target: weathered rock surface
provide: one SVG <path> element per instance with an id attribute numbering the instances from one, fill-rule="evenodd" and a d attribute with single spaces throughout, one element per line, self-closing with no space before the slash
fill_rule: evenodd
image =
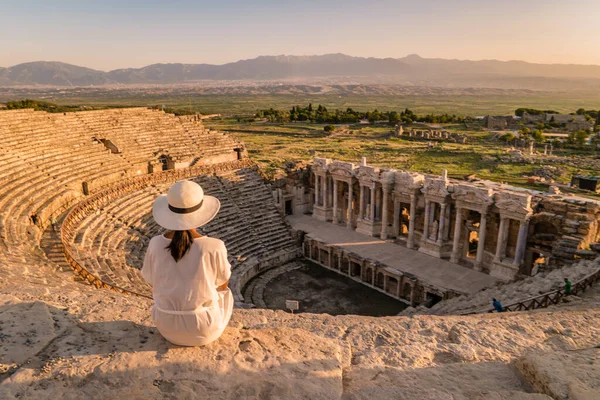
<path id="1" fill-rule="evenodd" d="M 34 285 L 23 287 L 16 294 L 11 287 L 3 289 L 0 313 L 4 326 L 13 326 L 11 336 L 2 338 L 3 351 L 2 362 L 14 368 L 0 377 L 0 398 L 78 399 L 87 397 L 102 398 L 155 398 L 346 399 L 543 399 L 547 397 L 534 391 L 513 365 L 514 360 L 525 355 L 592 347 L 597 344 L 600 333 L 600 310 L 545 313 L 514 313 L 468 316 L 365 317 L 306 314 L 292 315 L 282 311 L 260 310 L 236 310 L 228 328 L 217 342 L 202 348 L 187 348 L 171 345 L 152 327 L 149 310 L 151 301 L 67 283 L 58 291 Z M 27 333 L 34 318 L 36 331 Z M 27 338 L 36 346 L 24 344 Z"/>
<path id="2" fill-rule="evenodd" d="M 516 366 L 529 383 L 536 391 L 550 395 L 553 399 L 594 400 L 600 399 L 600 348 L 593 348 L 564 352 L 533 354 L 519 358 L 516 362 Z"/>
<path id="3" fill-rule="evenodd" d="M 536 400 L 557 398 L 558 388 L 550 392 L 535 382 L 559 382 L 558 378 L 546 374 L 546 362 L 536 361 L 547 354 L 553 354 L 551 369 L 559 370 L 562 354 L 579 354 L 578 349 L 592 348 L 600 343 L 600 310 L 594 302 L 580 302 L 565 311 L 557 307 L 553 311 L 457 316 L 370 317 L 306 314 L 292 315 L 283 311 L 261 310 L 236 310 L 224 334 L 217 342 L 202 348 L 185 348 L 168 344 L 152 325 L 149 300 L 91 288 L 74 282 L 70 274 L 37 269 L 30 266 L 0 271 L 11 278 L 0 284 L 0 395 L 2 399 L 156 398 L 269 399 L 475 399 L 496 400 L 513 399 Z M 600 372 L 582 362 L 571 369 L 580 378 L 576 386 L 565 383 L 571 396 L 595 393 L 594 379 L 600 382 Z M 515 360 L 528 367 L 515 369 Z"/>

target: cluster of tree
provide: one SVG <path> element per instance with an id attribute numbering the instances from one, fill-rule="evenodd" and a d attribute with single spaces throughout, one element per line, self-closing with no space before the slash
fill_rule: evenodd
<path id="1" fill-rule="evenodd" d="M 37 111 L 44 111 L 53 113 L 68 112 L 80 111 L 87 110 L 92 110 L 92 107 L 85 107 L 69 105 L 59 105 L 52 103 L 48 102 L 29 99 L 25 99 L 18 101 L 10 101 L 6 103 L 5 109 L 9 110 L 20 109 L 33 109 Z"/>
<path id="2" fill-rule="evenodd" d="M 570 113 L 570 115 L 580 115 L 585 117 L 588 121 L 595 122 L 595 125 L 600 125 L 600 110 L 588 110 L 581 108 L 574 112 Z M 531 115 L 552 114 L 559 114 L 559 112 L 552 110 L 541 110 L 530 108 L 519 108 L 515 110 L 515 115 L 521 117 L 523 116 L 525 112 Z M 555 127 L 560 127 L 562 124 L 555 123 L 553 119 L 551 119 L 550 123 L 546 124 L 548 128 Z"/>
<path id="3" fill-rule="evenodd" d="M 538 129 L 539 130 L 532 130 L 524 126 L 519 132 L 522 139 L 532 140 L 539 143 L 546 141 L 546 138 L 542 130 Z M 500 137 L 500 139 L 506 142 L 510 142 L 516 139 L 516 138 L 513 134 L 509 132 Z"/>
<path id="4" fill-rule="evenodd" d="M 579 147 L 583 147 L 586 143 L 590 134 L 590 132 L 585 130 L 578 130 L 578 131 L 570 133 L 568 138 L 567 141 L 568 144 L 573 144 Z"/>
<path id="5" fill-rule="evenodd" d="M 163 109 L 162 110 L 166 113 L 173 114 L 177 116 L 188 115 L 193 115 L 197 114 L 197 111 L 190 110 L 189 108 L 176 108 L 170 107 L 154 106 L 153 108 L 157 110 Z"/>
<path id="6" fill-rule="evenodd" d="M 541 110 L 530 108 L 519 108 L 515 110 L 515 115 L 521 117 L 526 113 L 530 115 L 553 114 L 560 114 L 556 111 L 552 110 Z"/>
<path id="7" fill-rule="evenodd" d="M 354 110 L 351 107 L 344 110 L 337 109 L 330 112 L 325 106 L 319 104 L 315 109 L 310 103 L 307 107 L 293 106 L 290 111 L 278 110 L 271 108 L 257 111 L 255 118 L 264 118 L 271 122 L 276 122 L 305 121 L 309 122 L 333 124 L 356 123 L 362 120 L 368 120 L 371 124 L 380 121 L 387 121 L 391 126 L 400 123 L 424 122 L 431 123 L 456 123 L 463 122 L 464 119 L 455 115 L 444 114 L 440 115 L 429 114 L 420 116 L 408 109 L 401 112 L 393 111 L 387 111 L 383 112 L 376 109 L 371 111 L 362 112 Z"/>
<path id="8" fill-rule="evenodd" d="M 544 135 L 543 130 L 539 129 L 535 130 L 532 130 L 526 127 L 521 129 L 519 133 L 520 133 L 521 137 L 530 139 L 540 143 L 545 141 L 547 139 Z"/>
<path id="9" fill-rule="evenodd" d="M 594 121 L 595 126 L 600 126 L 600 110 L 586 110 L 582 108 L 581 108 L 577 110 L 575 114 L 579 115 L 583 115 L 589 121 Z"/>

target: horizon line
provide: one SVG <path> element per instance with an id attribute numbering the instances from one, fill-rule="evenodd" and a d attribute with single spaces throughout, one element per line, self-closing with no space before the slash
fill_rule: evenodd
<path id="1" fill-rule="evenodd" d="M 564 66 L 600 67 L 600 64 L 555 63 L 548 63 L 534 62 L 516 59 L 503 60 L 494 58 L 490 59 L 478 59 L 474 60 L 470 59 L 432 57 L 422 57 L 415 53 L 411 53 L 404 56 L 396 58 L 392 57 L 372 57 L 350 55 L 345 53 L 338 52 L 336 53 L 310 54 L 297 55 L 293 54 L 261 55 L 250 58 L 245 58 L 218 64 L 201 62 L 195 63 L 173 62 L 158 62 L 149 64 L 139 67 L 124 67 L 107 70 L 95 68 L 77 64 L 54 60 L 40 60 L 23 62 L 0 68 L 8 69 L 24 64 L 43 63 L 60 63 L 107 73 L 118 70 L 131 69 L 140 69 L 155 65 L 199 65 L 222 66 L 239 62 L 254 60 L 263 57 L 320 57 L 334 55 L 340 55 L 353 58 L 372 59 L 383 60 L 390 59 L 399 61 L 411 57 L 417 57 L 424 60 L 439 60 L 450 61 L 473 62 L 484 62 L 488 61 L 505 63 L 518 62 L 535 65 Z"/>

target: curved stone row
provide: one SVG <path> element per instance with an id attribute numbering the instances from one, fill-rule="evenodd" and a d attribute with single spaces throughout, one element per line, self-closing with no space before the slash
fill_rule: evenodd
<path id="1" fill-rule="evenodd" d="M 253 279 L 245 286 L 243 291 L 245 303 L 253 305 L 260 308 L 268 308 L 266 303 L 264 300 L 264 291 L 270 282 L 279 276 L 303 267 L 303 264 L 299 262 L 291 262 L 281 266 L 273 268 L 261 274 L 257 277 Z"/>
<path id="2" fill-rule="evenodd" d="M 238 301 L 242 300 L 240 289 L 248 279 L 264 269 L 281 264 L 297 256 L 299 251 L 297 245 L 275 206 L 270 192 L 258 175 L 249 160 L 232 162 L 168 171 L 132 178 L 98 192 L 76 205 L 63 222 L 61 232 L 66 257 L 73 269 L 97 287 L 107 287 L 126 292 L 148 296 L 150 289 L 139 274 L 145 248 L 150 238 L 163 231 L 151 218 L 151 205 L 157 195 L 166 191 L 172 182 L 189 177 L 202 185 L 206 192 L 219 198 L 222 203 L 222 209 L 215 219 L 202 228 L 203 233 L 224 240 L 228 248 L 233 270 L 231 286 Z"/>
<path id="3" fill-rule="evenodd" d="M 245 150 L 242 144 L 220 132 L 206 130 L 197 117 L 179 117 L 159 111 L 143 108 L 134 108 L 70 113 L 47 113 L 29 109 L 0 111 L 0 200 L 0 235 L 5 241 L 18 246 L 32 241 L 39 242 L 43 231 L 52 215 L 56 218 L 89 193 L 125 178 L 165 168 L 182 168 L 187 166 L 230 161 L 245 157 Z M 43 229 L 33 229 L 33 225 Z"/>

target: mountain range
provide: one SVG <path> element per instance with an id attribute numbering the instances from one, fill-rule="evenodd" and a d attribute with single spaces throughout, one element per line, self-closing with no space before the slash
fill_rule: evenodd
<path id="1" fill-rule="evenodd" d="M 0 86 L 23 86 L 38 85 L 64 87 L 123 84 L 177 84 L 207 81 L 246 80 L 269 81 L 281 81 L 290 80 L 303 81 L 328 80 L 364 83 L 399 84 L 429 86 L 552 89 L 589 89 L 600 85 L 600 66 L 568 64 L 538 64 L 521 61 L 505 61 L 489 60 L 477 61 L 424 58 L 417 55 L 411 55 L 401 58 L 371 58 L 355 57 L 342 54 L 328 54 L 313 56 L 264 56 L 220 65 L 204 64 L 154 64 L 140 68 L 118 69 L 106 72 L 59 62 L 42 61 L 25 63 L 6 68 L 0 68 Z"/>

